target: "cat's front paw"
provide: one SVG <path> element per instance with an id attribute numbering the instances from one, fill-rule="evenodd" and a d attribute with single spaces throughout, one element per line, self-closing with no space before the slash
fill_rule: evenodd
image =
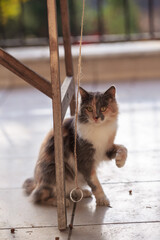
<path id="1" fill-rule="evenodd" d="M 83 189 L 83 198 L 91 198 L 92 196 L 92 195 L 91 191 L 87 190 L 88 189 Z"/>
<path id="2" fill-rule="evenodd" d="M 128 148 L 126 148 L 122 145 L 121 145 L 116 154 L 116 159 L 115 157 L 117 167 L 121 168 L 122 167 L 123 167 L 126 161 L 127 157 L 127 151 L 128 153 L 127 149 Z"/>
<path id="3" fill-rule="evenodd" d="M 105 196 L 104 196 L 100 198 L 95 199 L 97 200 L 96 201 L 97 206 L 105 206 L 109 207 L 110 205 L 109 199 Z"/>

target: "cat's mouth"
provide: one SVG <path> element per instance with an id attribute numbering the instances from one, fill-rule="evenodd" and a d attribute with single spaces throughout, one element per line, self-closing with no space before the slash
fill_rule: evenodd
<path id="1" fill-rule="evenodd" d="M 93 119 L 95 123 L 99 123 L 100 122 L 99 119 Z"/>
<path id="2" fill-rule="evenodd" d="M 93 123 L 98 124 L 102 123 L 101 119 L 100 118 L 96 119 L 98 118 L 93 118 Z"/>

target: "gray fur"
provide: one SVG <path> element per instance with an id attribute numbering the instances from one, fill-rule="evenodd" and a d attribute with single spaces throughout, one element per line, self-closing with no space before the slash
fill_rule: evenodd
<path id="1" fill-rule="evenodd" d="M 50 200 L 55 199 L 56 185 L 56 174 L 54 150 L 54 135 L 51 130 L 46 139 L 42 145 L 37 163 L 35 169 L 34 175 L 34 179 L 28 180 L 24 183 L 24 188 L 29 195 L 32 191 L 32 197 L 34 202 L 41 203 Z M 95 170 L 95 160 L 94 158 L 96 150 L 92 143 L 78 135 L 77 136 L 77 157 L 78 173 L 82 175 L 87 184 L 91 187 L 93 193 L 97 191 L 97 186 L 92 179 L 93 170 Z M 112 100 L 116 107 L 116 101 L 112 93 L 115 89 L 112 87 L 104 93 L 95 92 L 97 93 L 86 92 L 84 89 L 80 88 L 81 94 L 81 101 L 80 110 L 78 116 L 78 122 L 84 124 L 84 126 L 87 126 L 90 117 L 86 110 L 87 106 L 95 101 L 96 114 L 95 118 L 99 118 L 103 121 L 105 117 L 103 112 L 101 111 L 101 107 L 107 107 L 112 98 Z M 64 135 L 63 138 L 64 159 L 65 179 L 66 183 L 74 183 L 75 174 L 72 163 L 71 165 L 70 159 L 73 159 L 74 151 L 75 132 L 74 127 L 74 117 L 64 121 L 63 128 Z M 109 159 L 115 157 L 116 148 L 112 148 L 105 152 Z"/>
<path id="2" fill-rule="evenodd" d="M 116 157 L 117 149 L 113 144 L 113 147 L 106 152 L 106 156 L 110 159 L 114 159 Z"/>

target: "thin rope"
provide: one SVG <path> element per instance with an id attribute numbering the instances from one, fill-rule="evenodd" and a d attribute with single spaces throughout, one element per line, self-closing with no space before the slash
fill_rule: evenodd
<path id="1" fill-rule="evenodd" d="M 76 188 L 79 188 L 78 183 L 78 175 L 77 158 L 77 148 L 76 144 L 77 140 L 77 128 L 78 114 L 79 100 L 78 102 L 79 91 L 80 83 L 81 67 L 81 56 L 82 40 L 83 33 L 84 19 L 84 14 L 85 4 L 85 0 L 83 0 L 83 8 L 82 12 L 81 27 L 80 45 L 79 50 L 78 67 L 77 80 L 77 87 L 78 85 L 76 100 L 76 105 L 75 122 L 75 133 L 74 150 L 74 154 L 75 170 L 75 184 Z"/>

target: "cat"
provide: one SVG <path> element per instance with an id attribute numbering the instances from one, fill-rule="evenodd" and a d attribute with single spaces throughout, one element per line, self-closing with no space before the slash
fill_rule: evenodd
<path id="1" fill-rule="evenodd" d="M 78 115 L 77 130 L 77 154 L 78 176 L 78 184 L 82 187 L 88 184 L 92 191 L 91 193 L 88 189 L 83 189 L 83 193 L 84 197 L 91 197 L 92 193 L 93 193 L 96 199 L 96 204 L 100 206 L 110 206 L 109 200 L 105 194 L 99 181 L 96 172 L 96 170 L 100 162 L 104 160 L 110 160 L 115 159 L 116 166 L 120 168 L 124 166 L 127 156 L 127 149 L 122 145 L 113 144 L 117 132 L 118 106 L 115 95 L 116 95 L 116 90 L 114 86 L 111 86 L 108 90 L 103 93 L 97 92 L 88 92 L 81 87 L 80 88 L 81 101 Z M 23 187 L 28 195 L 31 194 L 34 203 L 43 203 L 55 206 L 57 205 L 56 196 L 55 162 L 54 155 L 54 139 L 53 128 L 45 138 L 41 146 L 34 173 L 34 178 L 27 179 L 24 183 Z M 70 118 L 65 120 L 62 127 L 63 133 L 64 162 L 66 193 L 66 206 L 70 205 L 69 195 L 71 190 L 74 188 L 74 180 L 75 176 L 74 167 L 74 135 L 75 117 Z"/>

